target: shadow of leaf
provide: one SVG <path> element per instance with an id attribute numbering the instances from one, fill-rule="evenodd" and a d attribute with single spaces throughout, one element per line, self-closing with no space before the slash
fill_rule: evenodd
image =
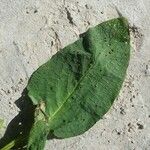
<path id="1" fill-rule="evenodd" d="M 24 137 L 28 137 L 29 133 L 33 123 L 34 119 L 34 115 L 35 105 L 34 107 L 30 99 L 27 94 L 27 89 L 25 89 L 22 94 L 22 95 L 15 103 L 20 110 L 19 114 L 11 121 L 7 127 L 6 131 L 4 135 L 0 140 L 0 149 L 2 148 L 12 141 L 19 137 L 19 136 Z M 12 148 L 15 150 L 20 149 L 24 149 L 23 147 L 26 145 L 27 141 L 28 138 L 24 138 L 23 140 L 18 140 L 20 141 L 16 142 L 14 147 Z"/>

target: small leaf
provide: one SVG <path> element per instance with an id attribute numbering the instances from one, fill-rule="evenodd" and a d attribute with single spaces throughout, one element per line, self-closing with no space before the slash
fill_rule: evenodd
<path id="1" fill-rule="evenodd" d="M 43 149 L 48 132 L 53 131 L 54 136 L 61 138 L 66 138 L 82 134 L 95 124 L 110 108 L 119 92 L 126 74 L 130 53 L 130 40 L 128 22 L 123 18 L 117 18 L 100 24 L 93 28 L 91 28 L 85 33 L 82 36 L 79 40 L 61 50 L 46 63 L 39 68 L 32 76 L 27 87 L 29 96 L 37 108 L 35 112 L 35 122 L 32 128 L 29 139 L 28 149 L 34 150 L 36 149 L 41 150 Z"/>
<path id="2" fill-rule="evenodd" d="M 47 136 L 49 132 L 48 126 L 45 126 L 46 123 L 43 121 L 36 121 L 38 122 L 34 123 L 34 125 L 31 131 L 32 138 L 29 138 L 28 147 L 28 149 L 35 150 L 33 149 L 38 150 L 44 149 L 45 144 L 47 137 Z"/>
<path id="3" fill-rule="evenodd" d="M 0 130 L 3 126 L 4 120 L 2 119 L 0 119 Z"/>

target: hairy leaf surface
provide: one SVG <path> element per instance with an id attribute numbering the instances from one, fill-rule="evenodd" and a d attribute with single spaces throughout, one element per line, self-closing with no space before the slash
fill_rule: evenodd
<path id="1" fill-rule="evenodd" d="M 59 138 L 66 138 L 82 134 L 95 124 L 110 108 L 119 92 L 125 76 L 130 54 L 130 40 L 128 22 L 123 18 L 117 18 L 100 24 L 93 28 L 91 28 L 85 33 L 77 41 L 61 50 L 46 63 L 40 67 L 37 71 L 34 72 L 27 87 L 29 96 L 37 108 L 35 112 L 35 122 L 31 131 L 28 145 L 28 149 L 42 150 L 49 131 Z"/>

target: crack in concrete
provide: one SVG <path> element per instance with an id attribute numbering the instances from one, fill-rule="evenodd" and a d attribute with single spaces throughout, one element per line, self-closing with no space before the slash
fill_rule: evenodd
<path id="1" fill-rule="evenodd" d="M 54 33 L 55 37 L 54 39 L 55 39 L 56 46 L 57 52 L 61 46 L 61 42 L 57 33 L 53 28 L 51 28 Z"/>
<path id="2" fill-rule="evenodd" d="M 17 42 L 13 41 L 13 44 L 17 53 L 18 57 L 18 59 L 22 67 L 27 78 L 29 78 L 27 70 L 24 63 L 23 62 L 21 57 L 19 56 L 21 56 L 20 49 Z"/>
<path id="3" fill-rule="evenodd" d="M 73 25 L 75 25 L 76 26 L 71 15 L 71 14 L 67 8 L 66 6 L 65 8 L 67 16 L 67 20 L 68 19 L 70 24 Z"/>

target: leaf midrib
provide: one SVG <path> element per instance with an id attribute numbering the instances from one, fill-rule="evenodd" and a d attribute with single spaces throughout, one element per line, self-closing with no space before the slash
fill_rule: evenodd
<path id="1" fill-rule="evenodd" d="M 66 96 L 66 98 L 62 104 L 53 114 L 49 119 L 50 122 L 53 118 L 54 120 L 54 118 L 59 111 L 61 110 L 64 105 L 74 93 L 76 89 L 77 91 L 78 87 L 83 80 L 87 75 L 89 72 L 91 68 L 93 68 L 96 63 L 96 60 L 87 70 L 85 74 L 82 76 L 77 84 L 70 94 L 69 94 L 67 98 Z"/>

